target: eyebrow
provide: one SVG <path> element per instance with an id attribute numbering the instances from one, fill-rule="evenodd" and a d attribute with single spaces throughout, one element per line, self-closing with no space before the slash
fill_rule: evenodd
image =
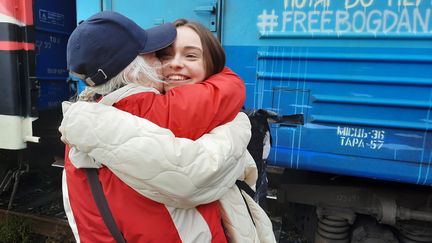
<path id="1" fill-rule="evenodd" d="M 198 50 L 202 52 L 203 51 L 202 48 L 200 48 L 196 46 L 185 46 L 184 49 L 188 50 L 193 49 L 194 50 Z"/>

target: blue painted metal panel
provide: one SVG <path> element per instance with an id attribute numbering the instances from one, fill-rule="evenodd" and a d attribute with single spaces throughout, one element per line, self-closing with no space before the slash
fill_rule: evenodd
<path id="1" fill-rule="evenodd" d="M 432 49 L 385 48 L 387 49 L 340 47 L 261 47 L 258 51 L 257 76 L 253 107 L 271 109 L 281 114 L 304 113 L 306 125 L 297 127 L 274 126 L 272 131 L 276 141 L 270 158 L 274 164 L 286 167 L 312 170 L 423 184 L 427 184 L 431 179 L 430 171 L 432 148 L 432 135 L 430 131 L 432 124 L 430 113 L 432 106 Z"/>
<path id="2" fill-rule="evenodd" d="M 75 2 L 73 1 L 60 2 L 56 1 L 50 1 L 34 0 L 34 8 L 35 26 L 37 29 L 48 30 L 52 32 L 70 33 L 75 28 L 76 24 L 76 15 Z"/>
<path id="3" fill-rule="evenodd" d="M 314 45 L 316 39 L 320 39 L 320 45 L 346 45 L 342 43 L 334 43 L 332 39 L 344 39 L 346 43 L 353 39 L 364 39 L 369 44 L 382 45 L 382 42 L 370 42 L 369 39 L 419 39 L 430 40 L 432 36 L 431 15 L 431 2 L 426 0 L 414 1 L 407 1 L 391 0 L 387 1 L 369 0 L 342 0 L 338 1 L 330 0 L 301 0 L 257 1 L 225 1 L 224 24 L 224 44 L 229 45 L 285 46 L 294 44 L 303 46 Z M 430 45 L 427 41 L 422 45 Z M 396 41 L 398 45 L 403 43 Z M 357 43 L 362 45 L 367 43 Z"/>
<path id="4" fill-rule="evenodd" d="M 63 100 L 67 100 L 70 96 L 68 85 L 66 81 L 68 74 L 66 67 L 66 45 L 70 34 L 76 26 L 76 9 L 74 1 L 61 2 L 53 1 L 39 1 L 34 1 L 35 31 L 36 61 L 36 77 L 39 82 L 40 88 L 40 92 L 38 104 L 38 109 L 41 110 L 56 107 L 58 107 Z"/>
<path id="5" fill-rule="evenodd" d="M 275 165 L 291 168 L 317 171 L 428 185 L 432 185 L 431 167 L 432 157 L 431 109 L 432 105 L 432 32 L 431 13 L 432 3 L 428 1 L 363 1 L 359 0 L 331 1 L 282 0 L 269 2 L 249 2 L 227 1 L 224 16 L 223 42 L 227 51 L 227 63 L 246 80 L 247 94 L 246 107 L 271 109 L 282 115 L 301 113 L 305 115 L 305 126 L 273 125 L 271 129 L 274 142 L 269 160 Z"/>
<path id="6" fill-rule="evenodd" d="M 254 106 L 254 93 L 256 81 L 257 46 L 224 46 L 226 54 L 227 61 L 227 65 L 238 73 L 245 83 L 246 90 L 247 94 L 246 98 L 245 107 L 250 108 Z"/>
<path id="7" fill-rule="evenodd" d="M 101 0 L 76 0 L 76 6 L 77 20 L 78 22 L 86 19 L 92 15 L 100 11 L 101 11 Z"/>

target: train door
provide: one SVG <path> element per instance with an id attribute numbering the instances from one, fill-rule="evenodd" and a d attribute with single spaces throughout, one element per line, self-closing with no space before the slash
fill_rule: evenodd
<path id="1" fill-rule="evenodd" d="M 215 33 L 216 36 L 221 37 L 221 35 L 223 0 L 188 1 L 146 1 L 132 0 L 128 1 L 112 0 L 91 1 L 77 0 L 77 7 L 78 21 L 86 19 L 95 13 L 103 10 L 114 11 L 124 14 L 135 21 L 142 27 L 147 28 L 167 22 L 172 22 L 179 18 L 187 18 L 201 23 Z"/>

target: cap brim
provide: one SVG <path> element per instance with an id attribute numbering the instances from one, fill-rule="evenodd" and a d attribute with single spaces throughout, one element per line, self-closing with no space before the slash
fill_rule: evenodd
<path id="1" fill-rule="evenodd" d="M 157 51 L 166 47 L 173 43 L 176 37 L 177 33 L 176 28 L 173 24 L 169 23 L 167 23 L 148 29 L 146 29 L 147 34 L 147 38 L 144 49 L 139 53 L 143 54 Z"/>

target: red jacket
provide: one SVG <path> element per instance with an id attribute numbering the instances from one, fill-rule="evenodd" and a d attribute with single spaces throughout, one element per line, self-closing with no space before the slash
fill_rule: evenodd
<path id="1" fill-rule="evenodd" d="M 243 83 L 237 75 L 226 67 L 222 72 L 211 77 L 203 83 L 178 87 L 169 91 L 164 95 L 159 95 L 147 92 L 129 96 L 116 103 L 115 107 L 141 117 L 145 118 L 162 127 L 170 129 L 178 137 L 196 139 L 218 126 L 232 120 L 240 110 L 245 99 L 245 88 Z M 112 213 L 120 230 L 128 242 L 182 242 L 178 231 L 165 205 L 152 201 L 137 193 L 114 175 L 111 171 L 104 167 L 99 170 L 99 177 Z M 81 242 L 114 242 L 99 213 L 92 197 L 84 171 L 74 167 L 68 159 L 68 148 L 65 157 L 65 169 L 68 188 L 68 198 L 65 199 L 71 206 L 79 237 Z M 206 222 L 212 235 L 212 242 L 227 242 L 221 224 L 221 218 L 217 201 L 209 204 L 201 205 L 196 208 Z"/>

